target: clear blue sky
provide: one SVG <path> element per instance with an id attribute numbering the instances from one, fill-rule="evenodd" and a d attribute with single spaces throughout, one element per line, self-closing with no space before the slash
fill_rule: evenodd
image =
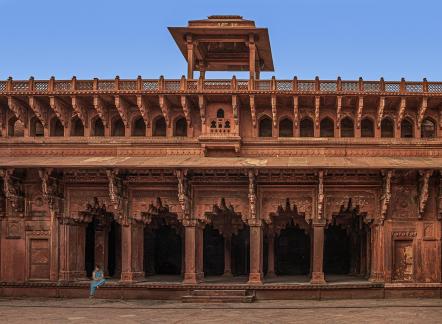
<path id="1" fill-rule="evenodd" d="M 303 79 L 311 79 L 317 75 L 322 79 L 335 79 L 338 75 L 345 79 L 355 79 L 361 76 L 367 80 L 376 80 L 383 76 L 387 80 L 397 80 L 404 76 L 407 80 L 421 80 L 424 76 L 431 80 L 442 80 L 442 1 L 436 0 L 269 0 L 144 0 L 0 0 L 0 79 L 5 79 L 10 75 L 17 79 L 28 79 L 32 74 L 35 78 L 46 79 L 53 75 L 58 79 L 71 78 L 74 74 L 79 78 L 114 78 L 116 74 L 123 78 L 134 78 L 138 75 L 148 78 L 158 78 L 161 74 L 168 78 L 177 78 L 186 72 L 186 63 L 167 30 L 167 26 L 185 26 L 189 19 L 201 19 L 213 14 L 238 14 L 256 21 L 257 26 L 269 28 L 275 71 L 261 76 L 266 77 L 274 75 L 279 79 L 291 78 L 295 75 Z M 209 73 L 207 77 L 219 77 L 219 74 Z"/>

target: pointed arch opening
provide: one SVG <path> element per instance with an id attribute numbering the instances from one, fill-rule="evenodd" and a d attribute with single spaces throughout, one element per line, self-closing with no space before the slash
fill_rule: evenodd
<path id="1" fill-rule="evenodd" d="M 141 117 L 139 117 L 134 120 L 132 130 L 132 136 L 146 136 L 146 125 L 144 119 Z"/>
<path id="2" fill-rule="evenodd" d="M 64 127 L 61 122 L 57 117 L 53 117 L 50 123 L 50 136 L 53 137 L 63 137 L 64 135 Z"/>
<path id="3" fill-rule="evenodd" d="M 186 137 L 187 135 L 187 122 L 185 118 L 184 117 L 180 117 L 182 118 L 177 119 L 175 123 L 174 132 L 174 136 L 181 137 Z"/>
<path id="4" fill-rule="evenodd" d="M 71 126 L 72 124 L 71 131 L 71 136 L 84 136 L 84 126 L 82 122 L 79 117 L 75 117 L 72 119 Z"/>
<path id="5" fill-rule="evenodd" d="M 411 120 L 407 118 L 406 118 L 401 121 L 401 138 L 413 138 L 414 136 L 413 124 Z"/>
<path id="6" fill-rule="evenodd" d="M 304 117 L 300 122 L 300 137 L 314 137 L 314 124 L 312 119 L 308 117 Z"/>
<path id="7" fill-rule="evenodd" d="M 341 137 L 354 137 L 354 123 L 352 119 L 348 117 L 346 117 L 342 119 L 340 123 L 341 130 Z"/>
<path id="8" fill-rule="evenodd" d="M 111 135 L 111 136 L 120 137 L 125 136 L 125 126 L 121 118 L 120 117 L 116 117 L 118 118 L 115 118 L 112 124 Z"/>
<path id="9" fill-rule="evenodd" d="M 261 118 L 259 122 L 259 137 L 272 137 L 272 120 L 270 117 L 266 116 L 265 116 Z"/>
<path id="10" fill-rule="evenodd" d="M 11 137 L 23 137 L 24 135 L 24 124 L 18 119 L 14 116 L 15 117 L 10 118 L 8 122 L 8 136 Z"/>
<path id="11" fill-rule="evenodd" d="M 93 136 L 105 136 L 105 130 L 104 125 L 101 119 L 102 118 L 97 117 L 94 121 L 92 126 L 92 130 Z"/>
<path id="12" fill-rule="evenodd" d="M 293 137 L 293 123 L 291 119 L 289 118 L 283 118 L 279 123 L 279 137 Z"/>
<path id="13" fill-rule="evenodd" d="M 393 138 L 394 136 L 394 125 L 393 121 L 389 118 L 383 118 L 381 122 L 381 137 L 386 138 Z"/>
<path id="14" fill-rule="evenodd" d="M 320 121 L 320 137 L 334 137 L 334 123 L 332 119 L 328 117 L 325 118 Z"/>
<path id="15" fill-rule="evenodd" d="M 40 120 L 36 117 L 33 117 L 30 122 L 30 136 L 37 137 L 43 137 L 44 135 L 44 129 L 43 125 Z"/>
<path id="16" fill-rule="evenodd" d="M 167 126 L 164 117 L 160 116 L 155 121 L 153 125 L 153 136 L 161 136 L 165 137 L 166 135 L 166 130 Z"/>
<path id="17" fill-rule="evenodd" d="M 375 136 L 374 131 L 374 122 L 369 118 L 363 118 L 361 122 L 361 137 L 373 137 Z"/>

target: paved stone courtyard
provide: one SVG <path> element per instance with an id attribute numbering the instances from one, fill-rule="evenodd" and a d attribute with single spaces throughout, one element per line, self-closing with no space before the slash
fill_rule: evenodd
<path id="1" fill-rule="evenodd" d="M 0 299 L 0 322 L 7 323 L 133 323 L 383 323 L 441 323 L 442 315 L 442 300 L 436 299 L 365 300 L 309 301 L 302 300 L 286 301 L 260 301 L 250 304 L 185 304 L 175 301 L 127 300 L 49 299 L 42 299 Z"/>

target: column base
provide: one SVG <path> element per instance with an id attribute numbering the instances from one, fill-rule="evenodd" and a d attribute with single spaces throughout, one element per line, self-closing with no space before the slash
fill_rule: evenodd
<path id="1" fill-rule="evenodd" d="M 121 277 L 120 281 L 123 282 L 129 282 L 138 281 L 145 278 L 145 273 L 143 272 L 121 272 Z"/>
<path id="2" fill-rule="evenodd" d="M 324 277 L 324 273 L 322 272 L 312 272 L 312 275 L 310 283 L 313 284 L 325 284 L 326 282 Z"/>
<path id="3" fill-rule="evenodd" d="M 183 284 L 197 284 L 203 281 L 204 275 L 204 273 L 185 273 L 184 275 Z"/>
<path id="4" fill-rule="evenodd" d="M 268 272 L 265 277 L 266 278 L 274 278 L 278 276 L 274 273 L 276 272 Z"/>
<path id="5" fill-rule="evenodd" d="M 368 281 L 376 283 L 381 283 L 385 282 L 384 278 L 384 274 L 382 273 L 372 273 L 368 279 Z"/>
<path id="6" fill-rule="evenodd" d="M 248 284 L 254 285 L 255 284 L 263 284 L 263 273 L 250 273 L 249 276 Z"/>
<path id="7" fill-rule="evenodd" d="M 225 271 L 222 276 L 225 277 L 229 277 L 227 278 L 233 277 L 233 275 L 231 271 L 229 270 L 227 271 Z"/>

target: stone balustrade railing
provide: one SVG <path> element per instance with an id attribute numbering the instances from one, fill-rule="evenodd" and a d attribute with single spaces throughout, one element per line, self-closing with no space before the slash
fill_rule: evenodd
<path id="1" fill-rule="evenodd" d="M 245 92 L 305 93 L 320 94 L 336 93 L 369 94 L 442 94 L 442 82 L 428 82 L 425 78 L 422 82 L 396 81 L 384 81 L 381 77 L 380 81 L 364 81 L 362 78 L 356 81 L 336 80 L 321 80 L 317 78 L 313 80 L 299 80 L 295 77 L 291 80 L 278 80 L 274 78 L 263 80 L 241 80 L 234 77 L 230 79 L 201 79 L 192 80 L 184 78 L 172 80 L 167 80 L 162 77 L 158 79 L 145 79 L 139 78 L 131 80 L 124 80 L 117 77 L 112 80 L 101 80 L 96 78 L 92 80 L 78 80 L 74 77 L 70 80 L 56 80 L 52 78 L 48 80 L 34 80 L 31 76 L 30 80 L 14 80 L 10 78 L 5 81 L 0 81 L 0 94 L 10 94 L 19 93 L 24 94 L 71 93 L 94 92 L 98 93 L 115 92 L 128 93 L 132 92 L 163 93 L 201 93 L 214 92 L 218 93 Z"/>

